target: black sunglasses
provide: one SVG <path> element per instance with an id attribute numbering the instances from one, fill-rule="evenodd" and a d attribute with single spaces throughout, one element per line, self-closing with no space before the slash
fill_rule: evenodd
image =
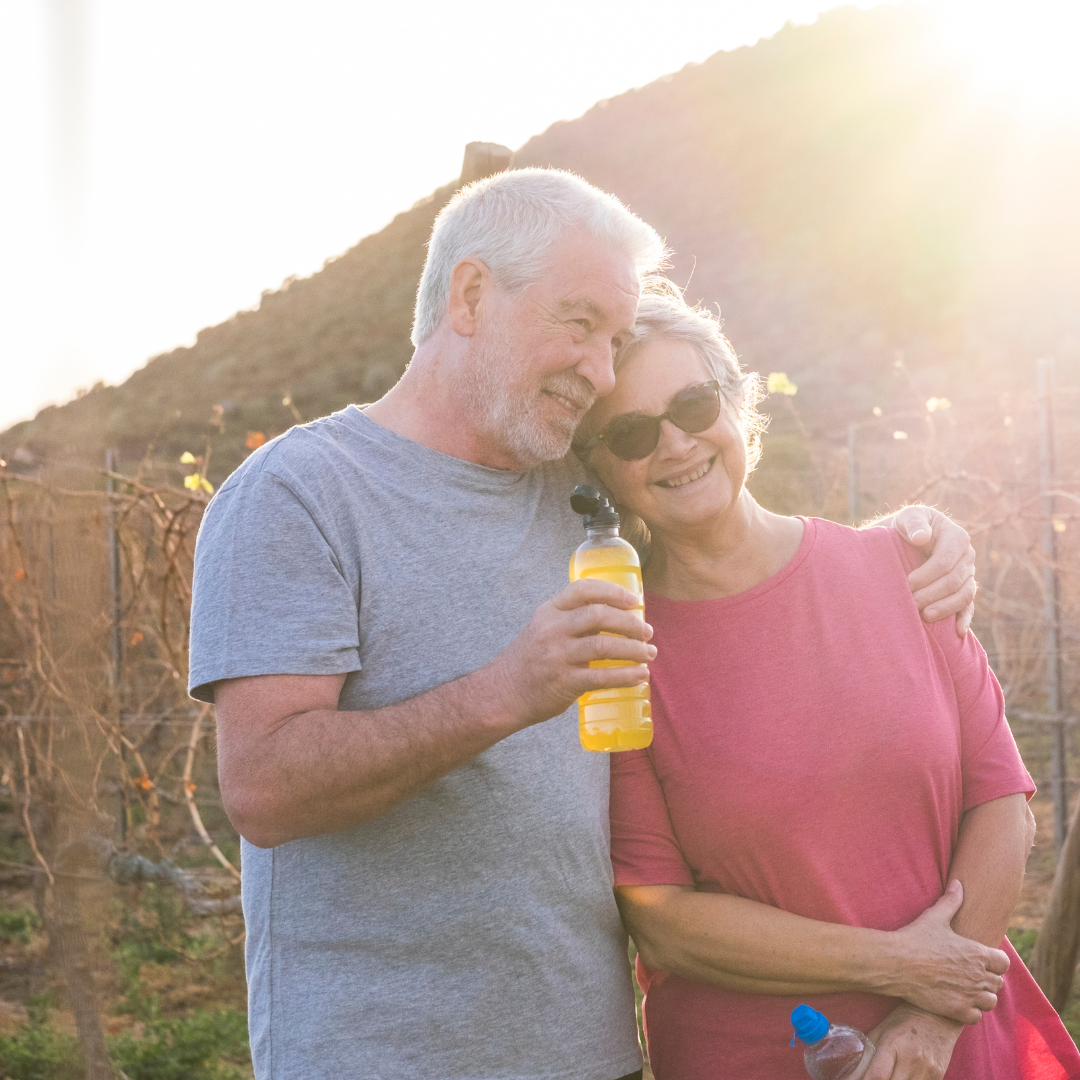
<path id="1" fill-rule="evenodd" d="M 721 410 L 721 384 L 715 380 L 706 383 L 687 387 L 673 397 L 666 412 L 659 416 L 624 414 L 611 420 L 601 432 L 574 450 L 584 460 L 594 447 L 602 442 L 614 455 L 625 461 L 640 460 L 650 455 L 658 445 L 662 420 L 667 419 L 684 432 L 693 434 L 706 430 L 716 422 Z"/>

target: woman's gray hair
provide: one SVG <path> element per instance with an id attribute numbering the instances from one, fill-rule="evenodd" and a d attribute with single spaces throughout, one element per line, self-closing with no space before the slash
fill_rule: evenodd
<path id="1" fill-rule="evenodd" d="M 476 257 L 486 263 L 497 285 L 512 293 L 521 293 L 544 272 L 550 248 L 567 228 L 581 228 L 602 240 L 627 251 L 642 278 L 660 269 L 668 252 L 655 230 L 629 211 L 615 196 L 605 193 L 572 173 L 551 169 L 529 168 L 499 173 L 466 186 L 453 197 L 436 218 L 428 246 L 428 255 L 418 289 L 411 340 L 416 347 L 432 335 L 447 310 L 451 271 L 463 258 Z"/>

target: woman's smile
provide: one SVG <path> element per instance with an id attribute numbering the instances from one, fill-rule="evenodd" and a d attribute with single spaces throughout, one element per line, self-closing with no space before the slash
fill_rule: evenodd
<path id="1" fill-rule="evenodd" d="M 671 489 L 687 486 L 704 477 L 711 469 L 716 460 L 715 455 L 696 466 L 670 478 L 653 481 L 658 486 Z"/>

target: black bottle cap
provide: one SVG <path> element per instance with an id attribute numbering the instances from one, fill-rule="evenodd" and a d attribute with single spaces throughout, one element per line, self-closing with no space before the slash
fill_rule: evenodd
<path id="1" fill-rule="evenodd" d="M 589 485 L 581 484 L 574 489 L 570 499 L 572 509 L 583 517 L 586 530 L 598 528 L 617 528 L 620 523 L 620 518 L 606 497 L 602 496 L 599 491 Z"/>

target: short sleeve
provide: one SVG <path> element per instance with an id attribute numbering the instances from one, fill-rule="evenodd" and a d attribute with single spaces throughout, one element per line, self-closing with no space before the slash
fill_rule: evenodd
<path id="1" fill-rule="evenodd" d="M 693 874 L 682 853 L 674 832 L 661 785 L 649 754 L 644 751 L 627 751 L 612 756 L 610 792 L 611 853 L 615 887 L 627 885 L 694 884 Z"/>
<path id="2" fill-rule="evenodd" d="M 196 700 L 213 702 L 213 683 L 223 679 L 270 674 L 341 674 L 359 670 L 358 588 L 347 581 L 334 550 L 299 497 L 284 481 L 263 467 L 230 479 L 208 506 L 197 537 L 192 598 L 189 691 Z"/>
<path id="3" fill-rule="evenodd" d="M 961 761 L 964 811 L 1000 797 L 1023 792 L 1029 799 L 1035 790 L 1035 785 L 1023 762 L 1006 719 L 1003 695 L 983 648 L 972 631 L 962 639 L 957 636 L 951 618 L 931 625 L 928 629 L 943 655 L 951 674 L 961 723 Z"/>
<path id="4" fill-rule="evenodd" d="M 1003 694 L 983 648 L 974 633 L 969 631 L 962 639 L 955 633 L 955 620 L 951 617 L 923 626 L 949 668 L 958 708 L 961 728 L 961 764 L 963 787 L 963 811 L 1004 796 L 1023 792 L 1029 798 L 1035 793 L 1035 785 L 1022 760 L 1006 719 Z M 903 540 L 894 528 L 889 533 L 907 574 L 925 561 L 917 550 Z"/>

